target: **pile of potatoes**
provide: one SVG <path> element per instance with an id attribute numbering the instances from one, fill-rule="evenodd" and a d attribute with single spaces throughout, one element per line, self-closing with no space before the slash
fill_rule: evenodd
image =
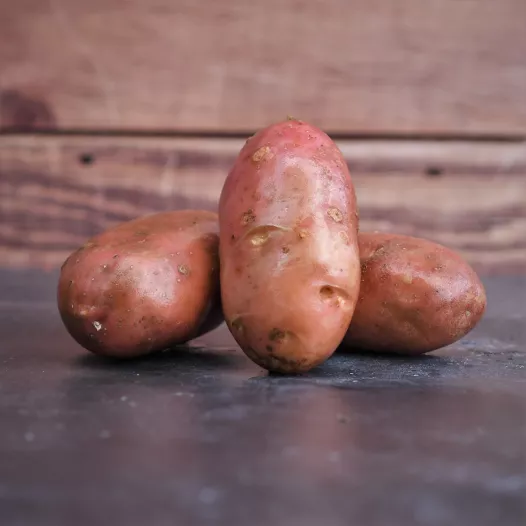
<path id="1" fill-rule="evenodd" d="M 423 239 L 393 234 L 360 232 L 354 186 L 346 164 L 337 146 L 323 131 L 304 122 L 290 119 L 264 128 L 247 141 L 227 177 L 220 197 L 218 213 L 190 210 L 154 214 L 118 225 L 95 237 L 71 255 L 62 266 L 58 289 L 58 308 L 69 334 L 83 347 L 100 355 L 129 358 L 164 350 L 186 342 L 218 326 L 224 320 L 239 346 L 250 359 L 271 372 L 302 373 L 322 363 L 337 350 L 421 354 L 451 344 L 472 330 L 484 313 L 486 302 L 485 290 L 475 272 L 458 254 L 442 246 Z"/>

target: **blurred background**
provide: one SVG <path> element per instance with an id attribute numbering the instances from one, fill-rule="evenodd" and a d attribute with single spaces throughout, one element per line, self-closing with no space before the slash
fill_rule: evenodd
<path id="1" fill-rule="evenodd" d="M 362 230 L 384 230 L 427 237 L 459 250 L 481 273 L 524 272 L 526 267 L 526 0 L 267 0 L 259 3 L 246 0 L 0 0 L 0 268 L 56 270 L 68 254 L 88 237 L 116 223 L 150 212 L 191 207 L 215 210 L 222 183 L 245 138 L 259 128 L 291 115 L 319 126 L 336 139 L 347 160 L 357 188 Z"/>

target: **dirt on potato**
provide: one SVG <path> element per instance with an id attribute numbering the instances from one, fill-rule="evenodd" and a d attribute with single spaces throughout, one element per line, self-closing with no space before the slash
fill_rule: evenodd
<path id="1" fill-rule="evenodd" d="M 261 366 L 271 371 L 290 373 L 308 371 L 329 357 L 341 341 L 351 320 L 358 296 L 360 267 L 357 243 L 358 217 L 354 189 L 346 163 L 336 145 L 324 132 L 309 124 L 292 119 L 266 127 L 247 141 L 228 176 L 221 195 L 219 207 L 221 275 L 221 292 L 226 321 L 234 337 L 248 357 Z"/>
<path id="2" fill-rule="evenodd" d="M 122 358 L 139 356 L 162 350 L 187 341 L 216 327 L 222 320 L 219 289 L 218 228 L 217 214 L 196 209 L 155 214 L 121 224 L 91 239 L 68 258 L 62 266 L 57 293 L 58 306 L 61 317 L 71 336 L 83 347 L 98 354 Z"/>
<path id="3" fill-rule="evenodd" d="M 361 277 L 360 294 L 354 315 L 342 346 L 345 351 L 360 350 L 408 354 L 422 354 L 453 343 L 471 331 L 483 316 L 486 306 L 486 296 L 484 288 L 476 273 L 459 254 L 441 245 L 423 239 L 407 236 L 382 233 L 359 233 L 359 242 L 361 265 Z"/>

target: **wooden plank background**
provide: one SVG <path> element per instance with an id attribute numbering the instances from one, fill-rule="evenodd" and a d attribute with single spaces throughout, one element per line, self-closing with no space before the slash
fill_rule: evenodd
<path id="1" fill-rule="evenodd" d="M 335 133 L 348 134 L 507 135 L 526 136 L 526 0 L 266 0 L 258 3 L 245 0 L 0 0 L 0 127 L 4 129 L 49 129 L 238 132 L 248 132 L 291 114 Z"/>
<path id="2" fill-rule="evenodd" d="M 66 256 L 90 236 L 113 224 L 151 212 L 181 208 L 215 209 L 224 179 L 243 141 L 234 139 L 187 139 L 13 136 L 0 139 L 0 245 L 4 248 L 0 257 L 0 265 L 12 267 L 37 266 L 52 268 L 60 265 Z M 353 174 L 360 206 L 361 228 L 365 230 L 384 230 L 424 236 L 457 249 L 482 272 L 523 271 L 526 257 L 526 144 L 452 142 L 339 141 L 340 146 Z"/>
<path id="3" fill-rule="evenodd" d="M 353 174 L 358 194 L 362 230 L 386 230 L 423 236 L 456 248 L 481 272 L 526 272 L 526 0 L 265 0 L 148 0 L 0 0 L 0 267 L 58 267 L 67 254 L 88 237 L 117 222 L 150 212 L 189 207 L 215 209 L 222 183 L 246 135 L 290 114 L 322 127 L 338 140 Z"/>

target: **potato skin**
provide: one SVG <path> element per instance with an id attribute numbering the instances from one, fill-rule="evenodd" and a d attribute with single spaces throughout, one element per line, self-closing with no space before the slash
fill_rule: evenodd
<path id="1" fill-rule="evenodd" d="M 83 347 L 97 354 L 121 358 L 134 357 L 151 353 L 185 342 L 216 327 L 222 320 L 219 291 L 218 228 L 217 214 L 205 211 L 184 210 L 150 215 L 118 225 L 94 237 L 69 257 L 62 266 L 57 293 L 58 309 L 69 334 Z"/>
<path id="2" fill-rule="evenodd" d="M 423 354 L 453 343 L 468 333 L 482 317 L 486 307 L 485 290 L 476 273 L 457 253 L 441 245 L 423 239 L 407 236 L 382 233 L 359 233 L 359 244 L 362 274 L 359 300 L 351 323 L 342 345 L 343 350 L 361 350 L 403 354 Z"/>
<path id="3" fill-rule="evenodd" d="M 260 131 L 245 144 L 226 180 L 219 202 L 221 278 L 222 303 L 228 327 L 243 350 L 254 362 L 270 371 L 289 373 L 305 372 L 327 359 L 341 342 L 352 316 L 358 296 L 360 266 L 357 242 L 358 219 L 354 188 L 345 162 L 338 148 L 324 132 L 302 121 L 289 120 L 274 124 Z"/>

